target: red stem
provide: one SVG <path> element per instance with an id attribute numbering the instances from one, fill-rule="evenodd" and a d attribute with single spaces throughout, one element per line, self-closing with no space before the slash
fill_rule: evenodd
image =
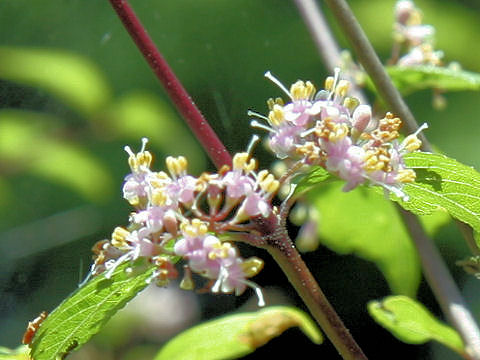
<path id="1" fill-rule="evenodd" d="M 164 58 L 160 53 L 133 10 L 127 0 L 109 0 L 120 19 L 131 36 L 138 48 L 161 83 L 178 110 L 185 119 L 188 125 L 199 141 L 216 167 L 219 168 L 223 165 L 231 165 L 232 161 L 231 156 L 194 103 Z"/>

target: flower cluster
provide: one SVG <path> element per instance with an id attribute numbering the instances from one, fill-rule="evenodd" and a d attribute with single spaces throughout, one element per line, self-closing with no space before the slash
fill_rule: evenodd
<path id="1" fill-rule="evenodd" d="M 130 216 L 130 225 L 126 228 L 118 227 L 114 230 L 110 240 L 104 240 L 96 244 L 93 249 L 95 255 L 91 273 L 95 275 L 105 272 L 108 278 L 119 264 L 142 257 L 147 259 L 157 267 L 151 280 L 156 280 L 159 285 L 164 285 L 172 278 L 178 276 L 171 259 L 176 255 L 188 260 L 187 276 L 192 271 L 210 280 L 209 287 L 213 292 L 241 294 L 247 285 L 256 289 L 261 304 L 263 302 L 258 287 L 247 279 L 261 271 L 263 263 L 259 258 L 242 259 L 237 250 L 231 243 L 223 241 L 219 236 L 228 237 L 229 232 L 248 231 L 249 218 L 260 216 L 267 217 L 272 212 L 271 200 L 279 187 L 279 182 L 266 170 L 256 172 L 257 163 L 248 152 L 234 155 L 232 168 L 224 167 L 216 174 L 205 173 L 197 177 L 187 174 L 187 160 L 183 157 L 169 157 L 165 160 L 168 172 L 151 170 L 152 155 L 144 149 L 148 140 L 144 139 L 142 149 L 136 155 L 129 147 L 125 148 L 129 156 L 130 174 L 126 176 L 123 188 L 123 197 L 136 209 Z M 191 288 L 191 279 L 184 279 L 184 288 Z"/>
<path id="2" fill-rule="evenodd" d="M 288 90 L 268 72 L 264 75 L 279 86 L 289 96 L 289 102 L 285 104 L 281 98 L 267 100 L 270 111 L 267 117 L 250 111 L 250 115 L 263 119 L 267 124 L 252 120 L 252 126 L 269 131 L 268 143 L 271 149 L 280 159 L 292 159 L 308 165 L 319 165 L 347 182 L 343 191 L 348 191 L 361 184 L 367 183 L 381 186 L 385 189 L 406 200 L 409 199 L 402 190 L 404 183 L 415 181 L 415 172 L 405 166 L 403 155 L 417 150 L 422 145 L 416 135 L 427 125 L 422 126 L 416 133 L 406 137 L 403 141 L 399 141 L 399 130 L 402 124 L 401 120 L 389 112 L 379 121 L 372 116 L 372 108 L 368 105 L 360 105 L 358 99 L 347 96 L 349 81 L 339 79 L 339 69 L 336 69 L 335 76 L 326 78 L 325 89 L 317 92 L 312 82 L 297 81 Z"/>
<path id="3" fill-rule="evenodd" d="M 407 53 L 399 59 L 397 64 L 403 66 L 426 65 L 431 65 L 436 66 L 441 64 L 441 59 L 444 54 L 440 51 L 435 51 L 433 46 L 434 40 L 435 30 L 434 26 L 422 24 L 422 13 L 414 4 L 412 0 L 400 0 L 396 3 L 395 10 L 394 39 L 397 44 L 405 46 Z"/>

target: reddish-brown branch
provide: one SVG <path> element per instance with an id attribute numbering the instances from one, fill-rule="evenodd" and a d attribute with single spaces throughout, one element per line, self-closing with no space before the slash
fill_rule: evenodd
<path id="1" fill-rule="evenodd" d="M 109 0 L 114 9 L 140 51 L 161 83 L 178 110 L 185 119 L 190 128 L 207 152 L 210 158 L 218 169 L 223 165 L 231 165 L 231 157 L 223 144 L 195 105 L 185 89 L 177 78 L 164 58 L 159 51 L 129 4 L 126 0 Z"/>

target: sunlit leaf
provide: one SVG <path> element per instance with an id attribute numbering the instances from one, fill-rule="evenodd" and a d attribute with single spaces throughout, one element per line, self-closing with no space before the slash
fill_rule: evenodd
<path id="1" fill-rule="evenodd" d="M 417 176 L 416 181 L 405 185 L 403 191 L 410 196 L 410 201 L 405 201 L 395 198 L 402 207 L 417 214 L 429 214 L 437 210 L 444 209 L 455 218 L 470 225 L 476 232 L 480 231 L 480 174 L 474 169 L 444 155 L 417 152 L 404 156 L 407 166 L 414 169 Z"/>
<path id="2" fill-rule="evenodd" d="M 99 110 L 106 104 L 110 97 L 110 90 L 102 74 L 95 65 L 86 58 L 82 56 L 54 49 L 0 47 L 0 78 L 21 84 L 40 88 L 49 92 L 82 113 L 87 115 Z"/>
<path id="3" fill-rule="evenodd" d="M 105 200 L 112 192 L 112 179 L 102 164 L 87 151 L 71 142 L 63 141 L 54 135 L 59 126 L 58 122 L 54 117 L 37 113 L 13 110 L 5 110 L 0 112 L 0 158 L 15 171 L 21 170 L 59 184 L 71 187 L 92 201 Z"/>
<path id="4" fill-rule="evenodd" d="M 467 90 L 480 90 L 480 74 L 475 73 L 463 70 L 443 67 L 425 66 L 404 67 L 398 66 L 390 66 L 386 68 L 396 87 L 404 94 L 408 94 L 412 92 L 429 88 L 434 88 L 452 91 Z"/>
<path id="5" fill-rule="evenodd" d="M 420 266 L 417 253 L 393 204 L 382 195 L 370 188 L 362 187 L 346 193 L 341 190 L 343 183 L 339 182 L 321 186 L 307 193 L 307 198 L 317 209 L 320 215 L 318 229 L 321 243 L 336 252 L 343 254 L 353 254 L 375 263 L 383 273 L 390 287 L 394 293 L 414 296 L 420 280 Z M 439 213 L 434 216 L 426 217 L 422 220 L 431 234 L 448 221 L 446 213 Z"/>
<path id="6" fill-rule="evenodd" d="M 319 166 L 315 166 L 304 175 L 298 176 L 291 182 L 296 184 L 295 194 L 300 194 L 309 190 L 324 183 L 325 181 L 330 180 L 336 178 L 326 170 Z"/>
<path id="7" fill-rule="evenodd" d="M 19 346 L 18 348 L 14 349 L 9 349 L 4 347 L 0 347 L 0 360 L 30 360 L 29 354 L 29 350 L 27 346 Z"/>
<path id="8" fill-rule="evenodd" d="M 60 304 L 47 318 L 39 328 L 33 340 L 31 355 L 36 360 L 52 360 L 58 356 L 62 358 L 82 345 L 101 329 L 109 319 L 139 292 L 147 286 L 147 280 L 152 276 L 153 268 L 140 259 L 133 264 L 123 264 L 116 269 L 111 278 L 107 279 L 101 275 L 88 282 Z M 133 268 L 132 272 L 124 271 L 129 267 Z"/>
<path id="9" fill-rule="evenodd" d="M 275 306 L 266 308 L 256 312 L 235 314 L 209 321 L 194 327 L 180 334 L 166 344 L 154 360 L 218 360 L 236 358 L 249 354 L 275 337 L 279 336 L 286 330 L 292 327 L 299 327 L 314 343 L 319 344 L 323 341 L 321 333 L 311 319 L 306 314 L 295 308 L 282 306 Z"/>
<path id="10" fill-rule="evenodd" d="M 404 296 L 390 296 L 381 301 L 373 301 L 368 304 L 368 309 L 370 314 L 374 319 L 378 323 L 388 330 L 396 337 L 400 340 L 412 344 L 421 344 L 429 341 L 434 340 L 460 353 L 464 353 L 464 347 L 462 339 L 455 330 L 436 319 L 423 305 L 412 299 Z"/>

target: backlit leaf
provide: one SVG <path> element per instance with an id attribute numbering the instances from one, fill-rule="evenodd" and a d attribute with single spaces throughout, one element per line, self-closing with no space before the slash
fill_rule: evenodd
<path id="1" fill-rule="evenodd" d="M 322 336 L 316 325 L 306 314 L 295 308 L 283 306 L 276 306 L 267 308 L 254 312 L 229 315 L 210 321 L 201 324 L 185 331 L 168 342 L 159 352 L 155 360 L 219 360 L 236 358 L 247 355 L 273 338 L 278 336 L 291 327 L 299 327 L 314 343 L 319 344 L 323 341 Z"/>
<path id="2" fill-rule="evenodd" d="M 110 279 L 106 279 L 103 275 L 98 276 L 81 287 L 59 305 L 47 318 L 39 328 L 33 340 L 31 355 L 35 360 L 51 360 L 57 357 L 62 358 L 82 345 L 101 329 L 104 325 L 115 313 L 126 305 L 134 296 L 148 285 L 147 281 L 152 275 L 153 267 L 140 259 L 133 264 L 123 264 L 117 268 Z M 133 268 L 131 272 L 124 271 L 129 267 Z"/>
<path id="3" fill-rule="evenodd" d="M 434 211 L 444 209 L 455 218 L 470 225 L 476 232 L 480 231 L 480 174 L 474 169 L 455 160 L 439 154 L 416 152 L 405 156 L 406 165 L 415 170 L 417 177 L 414 183 L 405 184 L 403 191 L 410 196 L 409 202 L 393 197 L 404 208 L 418 214 L 430 214 Z"/>
<path id="4" fill-rule="evenodd" d="M 405 296 L 390 296 L 381 301 L 371 301 L 368 305 L 368 311 L 375 321 L 391 332 L 392 334 L 400 340 L 412 344 L 421 344 L 433 340 L 437 341 L 450 348 L 460 353 L 464 353 L 464 347 L 462 339 L 454 329 L 446 325 L 434 317 L 423 305 L 412 299 Z"/>
<path id="5" fill-rule="evenodd" d="M 384 275 L 394 293 L 414 296 L 420 280 L 420 267 L 417 253 L 403 224 L 393 204 L 381 194 L 374 190 L 366 187 L 361 187 L 346 193 L 341 190 L 343 186 L 342 181 L 321 186 L 307 193 L 306 197 L 312 205 L 316 207 L 320 215 L 318 229 L 321 243 L 336 252 L 343 254 L 348 254 L 352 253 L 360 257 L 373 262 L 377 265 Z M 438 213 L 433 216 L 423 217 L 422 221 L 431 235 L 440 227 L 450 220 L 446 213 Z"/>
<path id="6" fill-rule="evenodd" d="M 480 74 L 475 73 L 462 70 L 444 67 L 424 66 L 405 67 L 397 66 L 390 66 L 386 68 L 396 87 L 404 94 L 408 94 L 420 90 L 431 88 L 441 89 L 450 91 L 471 90 L 480 90 Z"/>

